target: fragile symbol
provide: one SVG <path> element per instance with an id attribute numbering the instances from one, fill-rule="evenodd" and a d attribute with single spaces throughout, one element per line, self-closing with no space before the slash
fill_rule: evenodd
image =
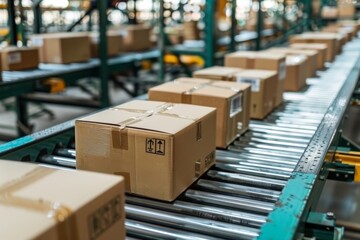
<path id="1" fill-rule="evenodd" d="M 146 152 L 149 153 L 160 155 L 165 155 L 165 140 L 161 139 L 151 138 L 146 138 Z"/>

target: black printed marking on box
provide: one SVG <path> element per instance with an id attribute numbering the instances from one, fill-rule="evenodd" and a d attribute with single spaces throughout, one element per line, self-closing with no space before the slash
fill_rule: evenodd
<path id="1" fill-rule="evenodd" d="M 95 239 L 97 238 L 119 220 L 122 218 L 123 212 L 121 208 L 121 197 L 122 196 L 118 195 L 102 206 L 90 215 L 88 218 L 89 233 L 90 239 Z"/>
<path id="2" fill-rule="evenodd" d="M 205 157 L 205 168 L 207 168 L 213 164 L 215 160 L 215 153 L 214 151 L 212 152 Z"/>
<path id="3" fill-rule="evenodd" d="M 242 111 L 242 100 L 243 96 L 242 93 L 240 93 L 231 98 L 230 111 L 230 117 L 232 117 L 236 115 L 237 114 Z"/>
<path id="4" fill-rule="evenodd" d="M 165 141 L 164 139 L 150 138 L 146 138 L 146 152 L 149 153 L 160 155 L 165 155 Z"/>

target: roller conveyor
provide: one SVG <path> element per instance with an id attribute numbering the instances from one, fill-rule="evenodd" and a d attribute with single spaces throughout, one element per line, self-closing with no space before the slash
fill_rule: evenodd
<path id="1" fill-rule="evenodd" d="M 315 141 L 321 141 L 315 138 L 325 119 L 334 119 L 335 114 L 330 116 L 328 112 L 335 108 L 333 102 L 338 100 L 339 89 L 343 86 L 349 75 L 356 70 L 355 66 L 360 58 L 359 54 L 353 54 L 346 58 L 348 70 L 339 69 L 340 73 L 335 75 L 337 70 L 332 68 L 327 70 L 316 80 L 312 79 L 308 81 L 309 88 L 301 93 L 285 93 L 285 103 L 263 121 L 251 121 L 249 131 L 239 138 L 226 150 L 217 150 L 217 160 L 215 166 L 206 173 L 177 199 L 172 204 L 135 196 L 126 196 L 126 226 L 129 237 L 155 239 L 251 239 L 255 237 L 266 239 L 267 226 L 278 227 L 282 224 L 273 225 L 276 219 L 272 216 L 278 211 L 283 211 L 290 187 L 295 185 L 294 197 L 300 189 L 308 189 L 310 185 L 315 184 L 315 180 L 318 173 L 314 173 L 314 179 L 309 179 L 301 173 L 311 174 L 298 169 L 307 169 L 307 161 L 303 161 Z M 40 136 L 49 144 L 53 142 L 54 148 L 36 156 L 36 161 L 48 165 L 73 168 L 77 165 L 75 158 L 76 154 L 75 145 L 73 140 L 64 144 L 58 144 L 59 138 L 54 140 L 49 137 Z M 0 157 L 17 160 L 22 148 L 26 149 L 33 140 L 31 136 L 8 145 L 10 151 L 0 147 Z M 293 239 L 297 227 L 291 228 L 290 224 L 300 224 L 300 218 L 292 215 L 305 215 L 304 208 L 295 213 L 291 210 L 284 212 L 284 218 L 292 218 L 287 227 L 295 230 L 283 232 L 274 228 L 274 233 L 284 234 L 279 239 Z M 63 132 L 67 136 L 74 136 L 73 123 Z M 309 195 L 295 198 L 291 201 L 303 201 L 305 205 Z M 301 176 L 302 182 L 295 181 L 297 175 Z M 360 40 L 349 43 L 360 45 Z M 318 163 L 314 161 L 308 164 L 315 165 Z M 297 207 L 297 202 L 289 204 Z M 337 62 L 331 64 L 336 66 Z"/>

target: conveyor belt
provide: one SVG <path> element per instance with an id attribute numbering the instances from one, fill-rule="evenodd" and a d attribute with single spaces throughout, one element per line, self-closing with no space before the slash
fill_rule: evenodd
<path id="1" fill-rule="evenodd" d="M 305 91 L 298 93 L 285 93 L 285 103 L 263 121 L 251 121 L 250 130 L 241 136 L 226 150 L 217 150 L 215 166 L 205 174 L 179 197 L 174 202 L 169 203 L 128 195 L 126 199 L 126 229 L 129 237 L 154 239 L 251 239 L 259 236 L 265 239 L 263 227 L 273 224 L 280 225 L 269 220 L 270 215 L 278 208 L 283 207 L 279 202 L 292 179 L 296 169 L 300 167 L 308 168 L 308 164 L 316 168 L 318 164 L 322 164 L 323 159 L 316 159 L 311 162 L 304 160 L 304 152 L 307 154 L 311 148 L 314 140 L 313 136 L 319 134 L 319 129 L 331 116 L 334 121 L 339 122 L 342 116 L 328 115 L 340 104 L 348 104 L 337 94 L 346 90 L 354 82 L 347 82 L 350 75 L 354 73 L 354 68 L 359 69 L 360 55 L 350 50 L 343 53 L 326 71 L 322 72 L 321 77 L 308 80 L 309 87 Z M 43 164 L 64 167 L 75 167 L 75 161 L 76 151 L 73 144 L 58 146 L 54 151 L 48 154 L 41 154 L 37 160 Z M 6 147 L 19 150 L 23 146 L 27 146 L 38 134 L 0 147 L 0 158 L 4 153 Z M 296 221 L 287 222 L 282 224 L 297 224 L 302 213 L 284 212 L 290 218 L 296 215 Z M 284 237 L 293 236 L 295 229 L 291 225 L 288 232 L 284 233 Z M 73 122 L 68 122 L 66 129 L 73 132 Z M 349 43 L 360 47 L 360 40 Z M 304 176 L 304 184 L 309 184 L 308 180 Z M 346 67 L 342 62 L 345 58 L 347 62 Z M 334 105 L 334 100 L 341 101 Z M 330 143 L 322 143 L 328 147 Z M 303 199 L 294 199 L 300 201 L 307 201 Z M 298 211 L 305 211 L 303 207 Z M 352 94 L 349 89 L 348 95 Z M 49 132 L 59 130 L 53 129 Z"/>

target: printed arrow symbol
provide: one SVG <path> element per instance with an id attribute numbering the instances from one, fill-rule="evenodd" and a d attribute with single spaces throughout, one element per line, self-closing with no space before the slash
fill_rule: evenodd
<path id="1" fill-rule="evenodd" d="M 151 138 L 148 142 L 149 147 L 147 148 L 151 151 L 152 151 L 154 143 L 154 142 Z"/>
<path id="2" fill-rule="evenodd" d="M 158 141 L 157 143 L 159 147 L 158 152 L 162 153 L 163 152 L 162 149 L 163 142 L 159 140 Z"/>

